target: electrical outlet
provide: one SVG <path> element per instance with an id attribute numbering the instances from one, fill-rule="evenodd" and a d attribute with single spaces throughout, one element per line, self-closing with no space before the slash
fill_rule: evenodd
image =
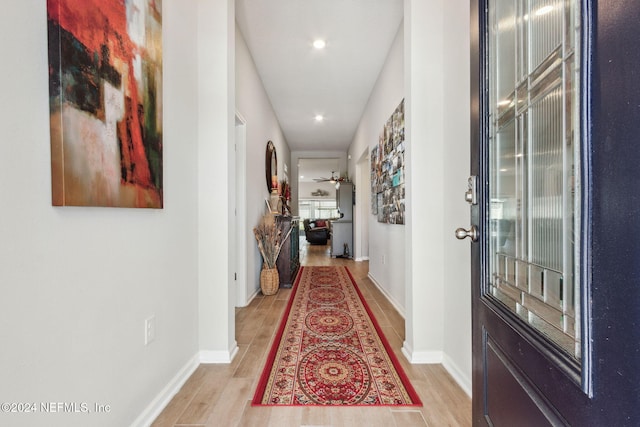
<path id="1" fill-rule="evenodd" d="M 155 316 L 153 315 L 145 319 L 145 335 L 144 344 L 147 345 L 154 341 L 155 340 L 156 330 Z"/>
<path id="2" fill-rule="evenodd" d="M 386 255 L 382 255 L 382 263 L 383 265 L 386 264 Z"/>

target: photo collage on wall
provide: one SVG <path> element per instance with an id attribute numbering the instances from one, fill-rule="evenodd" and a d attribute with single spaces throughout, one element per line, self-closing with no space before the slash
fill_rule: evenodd
<path id="1" fill-rule="evenodd" d="M 371 150 L 371 213 L 377 216 L 378 222 L 394 224 L 404 224 L 405 208 L 405 150 L 404 143 L 405 139 L 404 116 L 404 99 L 399 105 L 385 124 L 379 138 L 378 145 Z"/>

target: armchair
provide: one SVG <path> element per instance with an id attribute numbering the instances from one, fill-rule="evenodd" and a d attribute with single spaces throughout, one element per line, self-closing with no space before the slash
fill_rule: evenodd
<path id="1" fill-rule="evenodd" d="M 303 223 L 304 227 L 306 240 L 311 244 L 326 245 L 329 238 L 329 232 L 328 221 L 324 220 L 314 220 L 304 219 Z"/>

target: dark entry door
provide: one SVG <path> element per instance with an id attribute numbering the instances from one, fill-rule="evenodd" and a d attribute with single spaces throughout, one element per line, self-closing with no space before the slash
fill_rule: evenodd
<path id="1" fill-rule="evenodd" d="M 471 205 L 471 228 L 457 230 L 457 238 L 471 237 L 473 302 L 473 425 L 516 426 L 572 425 L 577 426 L 640 426 L 640 0 L 471 0 L 471 176 L 466 199 Z"/>

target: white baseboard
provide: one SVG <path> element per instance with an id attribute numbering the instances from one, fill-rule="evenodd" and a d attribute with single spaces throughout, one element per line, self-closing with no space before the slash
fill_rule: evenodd
<path id="1" fill-rule="evenodd" d="M 369 257 L 367 256 L 362 256 L 364 257 L 359 257 L 355 258 L 355 261 L 358 262 L 369 261 Z"/>
<path id="2" fill-rule="evenodd" d="M 244 304 L 240 306 L 235 306 L 238 308 L 243 308 L 248 306 L 252 301 L 258 295 L 260 291 L 260 289 L 258 288 L 250 295 L 244 303 Z"/>
<path id="3" fill-rule="evenodd" d="M 373 275 L 369 271 L 368 277 L 373 283 L 387 299 L 393 306 L 403 319 L 407 319 L 406 318 L 404 310 L 398 302 L 394 300 L 391 296 L 377 281 Z"/>
<path id="4" fill-rule="evenodd" d="M 150 426 L 197 368 L 201 364 L 221 364 L 230 363 L 240 350 L 234 341 L 234 348 L 229 351 L 200 351 L 182 367 L 172 379 L 131 425 L 131 427 L 146 427 Z"/>
<path id="5" fill-rule="evenodd" d="M 190 377 L 200 364 L 200 355 L 196 353 L 178 372 L 153 400 L 131 425 L 131 427 L 147 427 L 151 425 L 181 388 L 187 380 Z"/>
<path id="6" fill-rule="evenodd" d="M 470 378 L 454 363 L 452 359 L 445 355 L 443 351 L 415 351 L 408 346 L 405 341 L 401 350 L 404 355 L 411 364 L 442 364 L 447 371 L 468 396 L 472 397 L 472 383 Z M 406 314 L 399 306 L 369 272 L 368 277 L 373 283 L 384 295 L 404 319 Z"/>
<path id="7" fill-rule="evenodd" d="M 200 363 L 205 364 L 225 364 L 230 363 L 239 351 L 238 345 L 234 342 L 234 347 L 229 351 L 200 351 L 199 355 L 199 359 Z"/>
<path id="8" fill-rule="evenodd" d="M 406 342 L 403 343 L 402 352 L 411 364 L 441 364 L 443 360 L 443 352 L 439 351 L 414 351 L 408 347 Z"/>
<path id="9" fill-rule="evenodd" d="M 468 396 L 472 397 L 472 384 L 471 380 L 459 367 L 453 360 L 441 351 L 430 351 L 416 352 L 411 349 L 405 341 L 402 348 L 402 352 L 411 364 L 441 364 Z"/>
<path id="10" fill-rule="evenodd" d="M 444 368 L 446 369 L 456 382 L 465 392 L 469 397 L 472 397 L 472 382 L 470 378 L 460 369 L 458 365 L 453 362 L 453 360 L 446 355 L 445 355 L 442 363 Z"/>
<path id="11" fill-rule="evenodd" d="M 258 296 L 260 292 L 260 287 L 256 288 L 252 294 L 248 299 L 247 304 L 247 306 Z"/>

